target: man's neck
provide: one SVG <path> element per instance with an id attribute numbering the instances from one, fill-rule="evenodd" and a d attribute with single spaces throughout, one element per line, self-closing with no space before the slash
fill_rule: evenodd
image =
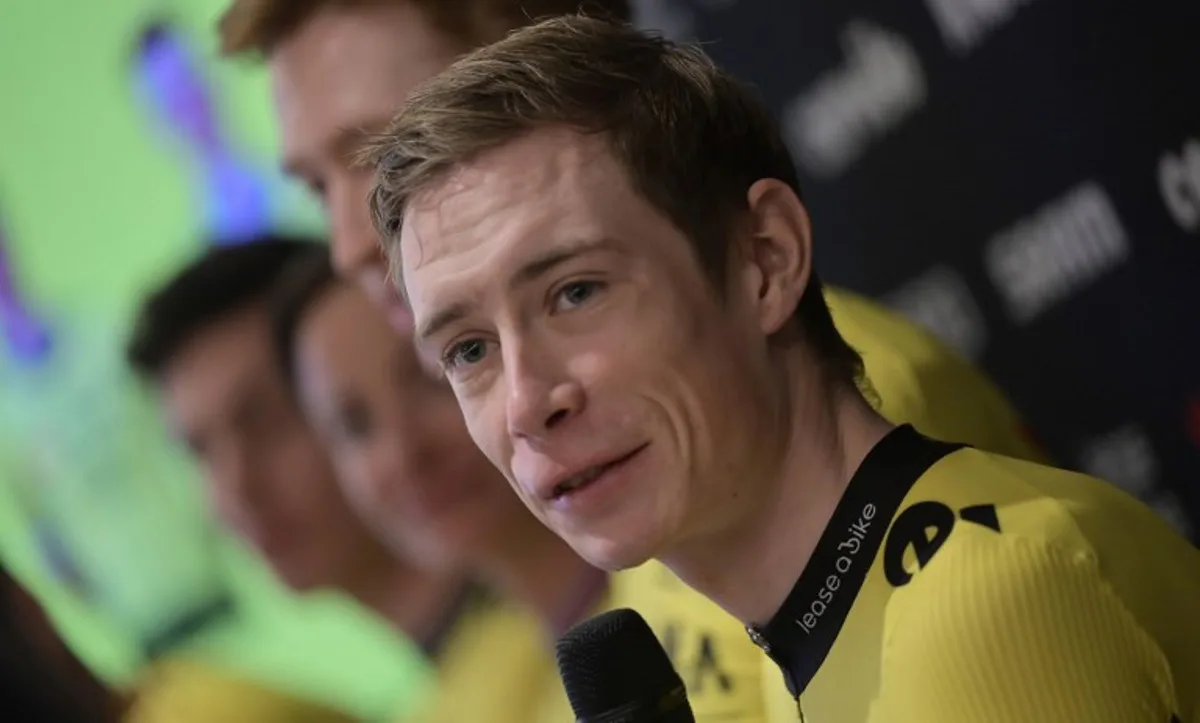
<path id="1" fill-rule="evenodd" d="M 661 560 L 688 584 L 746 624 L 763 624 L 780 608 L 808 562 L 851 478 L 870 450 L 894 427 L 877 414 L 855 389 L 831 394 L 816 372 L 810 376 L 794 378 L 790 393 L 791 409 L 781 417 L 786 428 L 777 462 L 762 477 L 746 481 L 760 488 L 756 506 L 721 534 L 682 546 Z"/>
<path id="2" fill-rule="evenodd" d="M 515 525 L 516 529 L 504 535 L 506 545 L 481 566 L 480 572 L 485 582 L 504 598 L 528 610 L 536 616 L 551 639 L 555 639 L 569 627 L 587 614 L 606 590 L 606 574 L 584 561 L 564 542 L 530 516 Z"/>

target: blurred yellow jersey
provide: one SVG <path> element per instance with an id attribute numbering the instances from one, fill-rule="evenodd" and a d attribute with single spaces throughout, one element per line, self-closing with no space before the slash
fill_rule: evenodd
<path id="1" fill-rule="evenodd" d="M 758 723 L 767 720 L 764 691 L 787 698 L 788 694 L 777 671 L 768 678 L 763 676 L 765 655 L 749 640 L 744 626 L 714 603 L 691 589 L 660 563 L 652 561 L 637 568 L 616 573 L 612 578 L 613 606 L 636 609 L 656 633 L 684 682 L 692 709 L 698 723 Z M 766 679 L 772 684 L 763 686 Z"/>
<path id="2" fill-rule="evenodd" d="M 928 439 L 906 426 L 895 429 L 870 452 L 850 483 L 812 557 L 780 611 L 754 635 L 774 660 L 766 674 L 799 694 L 799 701 L 770 696 L 774 720 L 814 723 L 1200 723 L 1200 552 L 1145 506 L 1115 487 L 1087 476 Z"/>
<path id="3" fill-rule="evenodd" d="M 879 412 L 894 423 L 909 423 L 930 436 L 962 442 L 991 451 L 1027 459 L 1040 460 L 1039 453 L 1026 435 L 1017 414 L 987 377 L 951 351 L 929 333 L 873 301 L 844 290 L 826 288 L 826 298 L 840 333 L 861 355 Z M 637 609 L 661 638 L 686 684 L 693 709 L 700 723 L 752 723 L 796 719 L 795 707 L 776 670 L 763 675 L 764 655 L 748 641 L 744 628 L 723 610 L 683 584 L 658 562 L 614 575 L 615 605 Z M 782 704 L 783 717 L 769 715 Z"/>
<path id="4" fill-rule="evenodd" d="M 878 411 L 892 423 L 908 423 L 924 434 L 937 439 L 964 443 L 987 451 L 1023 459 L 1042 461 L 1041 454 L 1032 442 L 1018 415 L 998 389 L 985 375 L 922 328 L 874 301 L 842 289 L 827 288 L 825 296 L 836 326 L 843 337 L 861 355 Z"/>
<path id="5" fill-rule="evenodd" d="M 411 719 L 415 723 L 566 723 L 574 719 L 557 671 L 553 645 L 542 626 L 532 615 L 501 602 L 488 602 L 468 609 L 452 633 L 438 660 L 438 687 L 427 710 Z"/>
<path id="6" fill-rule="evenodd" d="M 350 723 L 353 719 L 349 716 L 315 703 L 273 691 L 264 686 L 199 663 L 175 659 L 154 664 L 141 679 L 132 693 L 131 704 L 124 719 L 125 723 L 277 723 Z"/>

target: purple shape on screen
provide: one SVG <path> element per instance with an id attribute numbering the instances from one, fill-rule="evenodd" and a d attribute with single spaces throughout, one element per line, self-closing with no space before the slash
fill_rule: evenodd
<path id="1" fill-rule="evenodd" d="M 206 155 L 222 151 L 222 141 L 214 106 L 206 81 L 179 33 L 164 24 L 153 24 L 144 30 L 140 38 L 135 68 L 138 78 L 155 114 L 171 131 L 179 136 L 192 148 Z"/>
<path id="2" fill-rule="evenodd" d="M 206 206 L 206 225 L 209 237 L 215 244 L 228 245 L 259 237 L 271 227 L 269 196 L 266 182 L 257 174 L 235 159 L 227 157 L 211 161 L 205 168 L 207 201 Z"/>
<path id="3" fill-rule="evenodd" d="M 22 364 L 35 364 L 47 359 L 52 348 L 52 335 L 49 329 L 36 317 L 19 292 L 8 251 L 5 233 L 0 229 L 0 329 L 7 354 Z"/>
<path id="4" fill-rule="evenodd" d="M 180 32 L 163 23 L 154 23 L 141 33 L 134 68 L 139 85 L 155 117 L 188 151 L 199 175 L 207 236 L 216 244 L 237 243 L 261 234 L 271 227 L 269 181 L 236 154 L 226 141 L 222 132 L 212 92 L 199 65 Z"/>

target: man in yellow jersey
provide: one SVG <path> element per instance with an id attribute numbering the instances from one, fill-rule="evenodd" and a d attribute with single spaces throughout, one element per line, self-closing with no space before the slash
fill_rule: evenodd
<path id="1" fill-rule="evenodd" d="M 277 353 L 307 419 L 327 448 L 340 482 L 356 511 L 398 555 L 437 570 L 465 570 L 490 597 L 468 607 L 449 633 L 437 666 L 442 687 L 432 698 L 431 720 L 485 720 L 495 723 L 560 723 L 571 715 L 553 660 L 553 641 L 575 623 L 597 611 L 607 587 L 607 574 L 587 563 L 543 525 L 511 493 L 497 471 L 469 440 L 452 392 L 418 364 L 411 342 L 390 330 L 385 313 L 354 283 L 335 276 L 328 253 L 320 252 L 297 261 L 275 291 L 272 302 Z"/>
<path id="2" fill-rule="evenodd" d="M 230 55 L 252 54 L 266 59 L 270 71 L 284 148 L 284 165 L 322 200 L 330 219 L 334 262 L 341 275 L 354 279 L 391 314 L 394 327 L 407 339 L 411 334 L 411 318 L 386 281 L 386 263 L 363 201 L 372 177 L 369 169 L 353 165 L 352 156 L 369 133 L 380 130 L 414 85 L 445 67 L 453 58 L 539 16 L 572 12 L 579 0 L 475 0 L 446 4 L 417 0 L 235 0 L 221 21 L 222 46 Z M 840 289 L 828 293 L 838 329 L 862 355 L 883 414 L 894 421 L 911 421 L 928 434 L 967 441 L 987 449 L 1018 455 L 1034 454 L 1022 436 L 1016 415 L 986 378 L 918 328 L 874 303 Z M 763 720 L 761 653 L 747 640 L 742 627 L 719 608 L 684 585 L 660 564 L 652 563 L 614 577 L 611 602 L 640 609 L 668 647 L 691 692 L 693 706 L 701 720 L 753 723 Z M 629 4 L 623 0 L 592 0 L 582 4 L 590 11 L 629 20 Z M 768 681 L 781 689 L 777 672 Z"/>
<path id="3" fill-rule="evenodd" d="M 328 457 L 296 407 L 274 358 L 267 295 L 291 262 L 321 248 L 317 242 L 301 239 L 267 237 L 239 246 L 211 247 L 174 274 L 145 300 L 135 322 L 127 353 L 132 368 L 154 388 L 169 425 L 200 466 L 206 493 L 221 523 L 257 550 L 283 582 L 295 591 L 337 588 L 383 616 L 419 642 L 433 636 L 441 626 L 441 609 L 460 594 L 460 577 L 425 572 L 393 556 L 354 514 L 337 485 Z"/>
<path id="4" fill-rule="evenodd" d="M 399 334 L 393 341 L 410 345 L 407 314 L 392 303 L 394 295 L 384 278 L 385 267 L 365 204 L 371 172 L 351 167 L 352 150 L 371 130 L 381 130 L 414 84 L 443 68 L 456 56 L 528 22 L 531 15 L 574 11 L 580 0 L 479 0 L 457 3 L 426 1 L 241 0 L 233 2 L 221 21 L 222 47 L 231 54 L 256 53 L 267 57 L 283 139 L 285 167 L 314 191 L 330 216 L 334 265 L 342 276 L 356 283 L 387 312 Z M 561 586 L 562 599 L 522 600 L 523 611 L 505 603 L 477 607 L 452 630 L 438 665 L 442 688 L 435 698 L 433 715 L 455 720 L 563 721 L 570 714 L 554 666 L 545 623 L 554 632 L 603 604 L 603 574 L 593 570 Z M 507 515 L 492 493 L 510 496 L 498 475 L 466 435 L 453 395 L 443 383 L 413 371 L 402 391 L 413 398 L 398 417 L 399 438 L 381 440 L 399 448 L 415 465 L 424 485 L 443 483 L 449 476 L 473 489 L 482 481 L 492 489 L 466 499 L 470 514 L 431 515 L 423 526 L 428 537 L 459 537 L 453 545 L 479 544 Z M 399 543 L 397 530 L 406 533 L 409 551 L 442 563 L 447 550 L 414 549 L 412 537 L 423 533 L 393 513 L 396 507 L 375 509 L 375 516 L 387 519 L 385 536 Z M 592 0 L 594 8 L 628 14 L 624 0 Z M 538 555 L 554 551 L 562 543 L 549 534 L 551 542 Z M 467 518 L 495 509 L 495 520 Z M 513 677 L 537 681 L 536 692 Z M 526 524 L 537 522 L 517 505 Z M 567 549 L 577 569 L 585 564 Z M 547 568 L 538 576 L 548 580 L 555 572 Z M 375 401 L 391 408 L 390 396 Z M 541 606 L 536 619 L 525 611 Z M 463 536 L 462 530 L 473 530 L 474 540 Z"/>
<path id="5" fill-rule="evenodd" d="M 267 296 L 290 263 L 326 247 L 309 240 L 267 237 L 245 245 L 210 248 L 175 273 L 147 298 L 139 312 L 128 347 L 129 363 L 154 391 L 173 430 L 199 465 L 203 486 L 221 523 L 257 550 L 280 579 L 296 592 L 338 589 L 375 612 L 429 652 L 437 649 L 464 589 L 461 576 L 429 572 L 401 561 L 383 546 L 353 512 L 339 491 L 329 460 L 291 399 L 284 376 L 278 369 L 271 340 Z M 173 675 L 155 675 L 157 689 L 176 692 L 197 687 L 179 666 L 172 666 Z M 155 699 L 174 700 L 174 692 Z"/>
<path id="6" fill-rule="evenodd" d="M 467 56 L 413 93 L 392 123 L 364 152 L 379 172 L 371 197 L 373 218 L 413 311 L 418 351 L 447 374 L 473 438 L 532 510 L 589 561 L 612 570 L 657 559 L 745 624 L 782 671 L 802 714 L 823 722 L 1133 721 L 1198 720 L 1200 554 L 1139 503 L 1097 480 L 925 437 L 908 425 L 893 425 L 860 392 L 861 361 L 833 324 L 813 263 L 809 221 L 786 148 L 765 106 L 696 48 L 682 47 L 603 20 L 571 17 L 545 21 Z"/>

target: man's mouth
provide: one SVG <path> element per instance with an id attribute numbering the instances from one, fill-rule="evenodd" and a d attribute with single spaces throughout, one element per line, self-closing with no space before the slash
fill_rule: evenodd
<path id="1" fill-rule="evenodd" d="M 578 491 L 593 483 L 608 471 L 628 461 L 643 450 L 648 445 L 641 445 L 630 452 L 607 462 L 591 466 L 560 481 L 553 488 L 550 496 L 550 500 L 557 500 Z"/>

